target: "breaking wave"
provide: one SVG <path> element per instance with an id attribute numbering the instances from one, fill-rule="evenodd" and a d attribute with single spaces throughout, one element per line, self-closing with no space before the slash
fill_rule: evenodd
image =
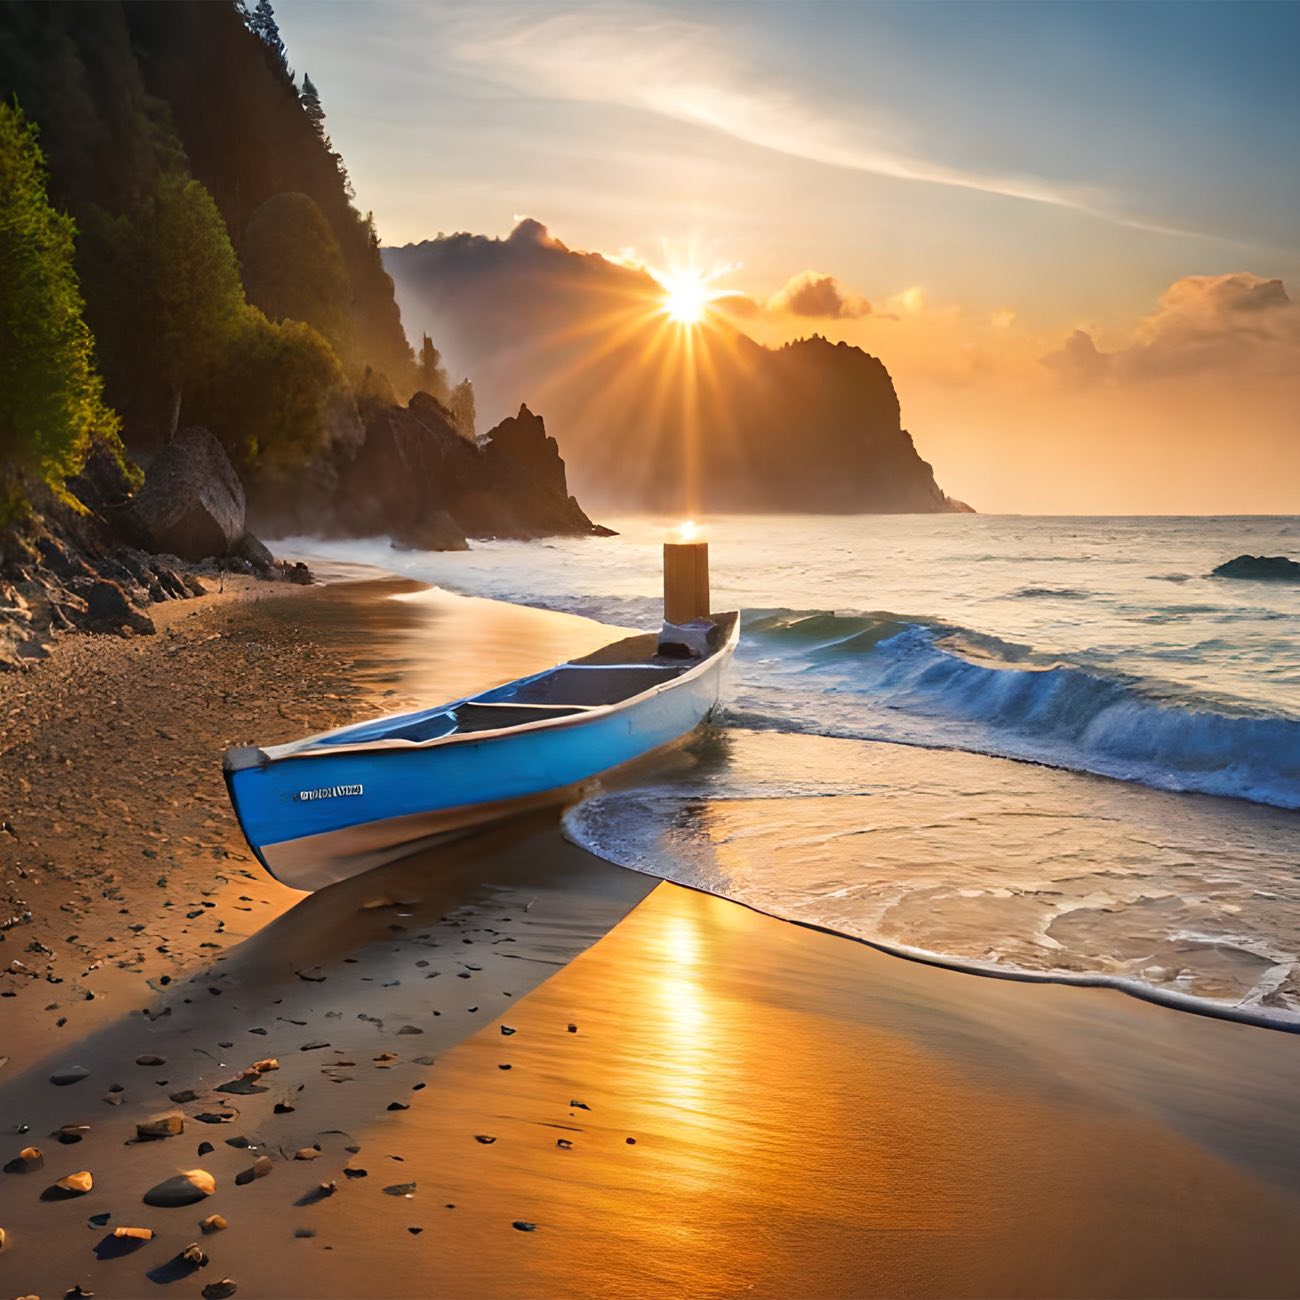
<path id="1" fill-rule="evenodd" d="M 941 623 L 886 613 L 851 615 L 782 609 L 756 612 L 746 616 L 733 713 L 746 725 L 968 750 L 1097 774 L 1166 789 L 1232 797 L 1288 809 L 1300 809 L 1300 718 L 1263 713 L 1242 702 L 1196 696 L 1167 685 L 1123 676 L 1042 656 L 1029 647 Z"/>

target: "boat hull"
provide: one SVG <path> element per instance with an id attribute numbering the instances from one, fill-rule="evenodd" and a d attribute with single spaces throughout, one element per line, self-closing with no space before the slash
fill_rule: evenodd
<path id="1" fill-rule="evenodd" d="M 248 841 L 265 868 L 283 884 L 312 891 L 411 853 L 452 831 L 576 795 L 591 779 L 680 740 L 702 723 L 717 704 L 723 670 L 731 655 L 732 643 L 682 679 L 617 706 L 539 726 L 460 737 L 451 743 L 316 752 L 226 768 L 226 778 L 232 802 Z"/>

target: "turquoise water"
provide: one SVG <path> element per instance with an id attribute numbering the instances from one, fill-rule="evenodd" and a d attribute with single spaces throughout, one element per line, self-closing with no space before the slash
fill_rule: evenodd
<path id="1" fill-rule="evenodd" d="M 679 879 L 693 871 L 716 891 L 899 948 L 1018 971 L 1108 979 L 1300 1021 L 1294 973 L 1300 933 L 1300 587 L 1210 578 L 1212 567 L 1242 552 L 1300 556 L 1300 519 L 1109 519 L 925 516 L 831 518 L 784 516 L 701 520 L 710 543 L 715 605 L 745 610 L 744 635 L 723 720 L 731 735 L 730 757 L 706 774 L 665 773 L 658 789 L 610 795 L 571 821 L 571 832 L 612 858 Z M 662 519 L 610 520 L 620 538 L 481 544 L 467 554 L 397 553 L 384 542 L 297 543 L 302 549 L 368 561 L 450 588 L 649 626 L 658 618 Z M 721 881 L 717 845 L 681 808 L 752 800 L 761 784 L 763 834 L 746 833 L 750 854 L 727 852 Z M 905 853 L 889 850 L 870 814 L 890 801 L 889 837 L 912 835 L 930 861 L 923 883 L 903 884 Z M 819 839 L 806 833 L 809 798 L 828 798 L 827 816 L 862 819 L 860 832 Z M 971 812 L 936 831 L 932 794 L 945 788 Z M 941 762 L 948 752 L 1020 760 L 1016 765 L 984 761 Z M 846 791 L 839 773 L 870 767 L 872 779 Z M 989 906 L 997 891 L 1011 891 L 1023 906 Z M 986 785 L 1000 792 L 989 802 L 975 798 Z M 1123 858 L 1123 887 L 1112 873 Z"/>

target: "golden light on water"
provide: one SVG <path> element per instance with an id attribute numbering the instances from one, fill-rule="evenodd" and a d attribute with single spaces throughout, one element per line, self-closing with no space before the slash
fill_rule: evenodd
<path id="1" fill-rule="evenodd" d="M 688 519 L 683 521 L 678 525 L 674 540 L 680 543 L 689 543 L 700 539 L 700 528 L 694 520 Z"/>

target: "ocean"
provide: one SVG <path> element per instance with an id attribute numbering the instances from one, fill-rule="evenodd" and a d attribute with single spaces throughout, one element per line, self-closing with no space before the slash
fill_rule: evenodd
<path id="1" fill-rule="evenodd" d="M 986 973 L 1112 986 L 1173 1005 L 1300 1029 L 1300 585 L 1211 578 L 1210 569 L 1240 553 L 1300 555 L 1300 518 L 1048 518 L 960 516 L 728 516 L 697 521 L 710 544 L 715 608 L 742 608 L 744 632 L 719 726 L 685 752 L 570 811 L 569 836 L 610 860 L 913 956 Z M 625 626 L 654 627 L 660 614 L 661 545 L 670 520 L 609 519 L 619 538 L 479 543 L 468 553 L 401 552 L 377 541 L 290 540 L 283 549 L 370 563 L 456 591 L 565 610 Z"/>

